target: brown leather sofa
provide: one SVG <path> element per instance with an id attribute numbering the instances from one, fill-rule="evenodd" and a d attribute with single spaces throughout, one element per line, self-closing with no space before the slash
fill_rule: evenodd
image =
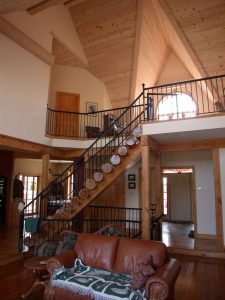
<path id="1" fill-rule="evenodd" d="M 94 234 L 83 233 L 78 236 L 74 249 L 60 255 L 49 259 L 47 265 L 47 269 L 51 275 L 57 269 L 62 265 L 66 268 L 70 268 L 73 266 L 75 258 L 80 258 L 83 263 L 92 267 L 106 270 L 130 275 L 135 265 L 142 263 L 151 258 L 153 266 L 156 271 L 154 275 L 150 276 L 147 281 L 145 287 L 147 299 L 169 299 L 173 299 L 175 283 L 180 270 L 179 262 L 175 259 L 169 258 L 166 246 L 160 242 L 152 241 L 136 240 L 124 237 L 98 235 Z M 80 299 L 85 300 L 90 298 L 85 295 L 80 295 L 57 286 L 51 286 L 51 279 L 45 291 L 45 300 L 57 300 L 64 299 L 68 300 L 73 299 Z"/>

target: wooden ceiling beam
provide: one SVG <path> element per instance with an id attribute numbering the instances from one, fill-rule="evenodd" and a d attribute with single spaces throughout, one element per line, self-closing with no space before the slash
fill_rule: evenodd
<path id="1" fill-rule="evenodd" d="M 211 140 L 194 141 L 180 142 L 176 142 L 169 144 L 160 144 L 159 149 L 160 152 L 169 152 L 182 151 L 201 150 L 213 149 L 220 148 L 225 148 L 225 139 L 209 139 Z"/>
<path id="2" fill-rule="evenodd" d="M 40 157 L 44 153 L 49 153 L 51 157 L 58 158 L 71 158 L 79 156 L 82 154 L 83 150 L 67 150 L 63 149 L 63 150 L 53 147 L 41 144 L 28 141 L 0 134 L 0 146 L 2 149 L 6 149 L 11 150 L 16 152 L 20 157 L 25 155 L 33 157 Z M 14 155 L 17 156 L 17 154 Z"/>
<path id="3" fill-rule="evenodd" d="M 202 65 L 200 60 L 193 49 L 176 20 L 172 12 L 168 6 L 165 0 L 151 0 L 154 4 L 163 28 L 164 28 L 164 33 L 168 40 L 172 48 L 176 54 L 181 60 L 187 69 L 192 75 L 194 78 L 198 78 L 207 77 L 207 73 Z"/>
<path id="4" fill-rule="evenodd" d="M 62 4 L 67 1 L 65 0 L 45 0 L 33 6 L 28 9 L 27 10 L 29 14 L 33 15 L 42 11 L 45 9 L 46 9 L 54 5 Z"/>
<path id="5" fill-rule="evenodd" d="M 86 59 L 86 61 L 79 56 L 72 50 L 52 32 L 51 33 L 53 37 L 52 48 L 52 54 L 54 55 L 55 59 L 55 64 L 67 65 L 77 67 L 88 69 L 89 67 L 87 61 Z"/>
<path id="6" fill-rule="evenodd" d="M 67 8 L 71 8 L 72 7 L 80 4 L 86 1 L 87 0 L 67 0 L 65 3 L 65 5 Z"/>
<path id="7" fill-rule="evenodd" d="M 150 151 L 158 152 L 160 148 L 160 146 L 154 139 L 147 135 L 143 135 L 141 138 L 141 142 L 142 146 L 147 146 L 152 150 Z"/>
<path id="8" fill-rule="evenodd" d="M 27 9 L 31 6 L 33 6 L 44 0 L 1 0 L 0 3 L 0 13 L 4 14 L 8 13 L 12 13 L 18 11 L 22 11 Z"/>
<path id="9" fill-rule="evenodd" d="M 7 21 L 7 20 L 0 16 L 0 32 L 20 46 L 31 53 L 37 57 L 41 60 L 51 66 L 54 62 L 54 56 L 44 48 L 37 43 L 23 32 Z"/>

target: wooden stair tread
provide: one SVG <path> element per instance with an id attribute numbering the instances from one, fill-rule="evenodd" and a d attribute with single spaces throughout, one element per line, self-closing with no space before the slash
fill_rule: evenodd
<path id="1" fill-rule="evenodd" d="M 116 166 L 114 166 L 112 172 L 108 174 L 105 174 L 104 177 L 103 181 L 99 182 L 94 190 L 89 190 L 89 192 L 88 196 L 86 199 L 82 199 L 81 201 L 81 205 L 76 208 L 76 211 L 72 212 L 69 216 L 68 219 L 72 219 L 74 217 L 82 210 L 88 205 L 101 193 L 122 173 L 131 165 L 132 165 L 134 161 L 138 161 L 137 160 L 140 155 L 141 151 L 141 144 L 139 144 L 130 150 L 128 155 L 122 159 L 120 164 Z"/>

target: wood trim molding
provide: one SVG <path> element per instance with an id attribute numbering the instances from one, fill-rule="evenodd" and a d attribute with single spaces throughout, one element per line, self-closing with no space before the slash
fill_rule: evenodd
<path id="1" fill-rule="evenodd" d="M 208 234 L 197 234 L 196 233 L 195 238 L 200 239 L 215 240 L 216 239 L 216 235 Z"/>
<path id="2" fill-rule="evenodd" d="M 211 140 L 194 141 L 180 142 L 176 142 L 169 144 L 160 144 L 159 147 L 159 151 L 162 152 L 184 151 L 191 150 L 202 150 L 220 148 L 225 148 L 225 139 L 213 139 Z"/>
<path id="3" fill-rule="evenodd" d="M 17 44 L 19 45 L 47 64 L 50 65 L 54 64 L 54 56 L 49 52 L 32 39 L 19 29 L 7 21 L 7 20 L 0 16 L 0 32 L 13 41 Z"/>
<path id="4" fill-rule="evenodd" d="M 49 153 L 51 157 L 58 158 L 75 158 L 73 157 L 78 156 L 84 151 L 82 150 L 67 150 L 69 151 L 58 149 L 54 147 L 44 145 L 16 138 L 7 136 L 0 134 L 0 146 L 6 149 L 9 149 L 14 150 L 18 152 L 27 152 L 27 155 L 24 155 L 24 157 L 28 157 L 27 156 L 36 154 L 40 157 L 42 156 L 41 155 L 45 153 Z"/>
<path id="5" fill-rule="evenodd" d="M 154 139 L 147 135 L 143 135 L 141 138 L 141 142 L 142 146 L 147 146 L 153 151 L 154 151 L 158 152 L 159 150 L 159 145 Z"/>
<path id="6" fill-rule="evenodd" d="M 212 153 L 213 155 L 214 178 L 215 194 L 215 200 L 216 230 L 216 242 L 217 250 L 220 251 L 224 251 L 223 231 L 223 225 L 222 206 L 222 200 L 221 185 L 220 166 L 220 162 L 219 149 L 213 149 Z"/>
<path id="7" fill-rule="evenodd" d="M 160 153 L 156 153 L 155 156 L 155 168 L 156 186 L 156 215 L 159 216 L 163 214 L 163 205 L 162 188 L 162 180 L 161 163 L 161 158 Z"/>
<path id="8" fill-rule="evenodd" d="M 192 214 L 193 215 L 194 229 L 196 234 L 198 231 L 198 226 L 197 213 L 197 209 L 196 192 L 196 177 L 195 168 L 194 166 L 192 167 L 193 171 L 191 174 L 191 179 L 190 177 L 191 183 L 191 195 L 192 207 L 193 211 Z"/>

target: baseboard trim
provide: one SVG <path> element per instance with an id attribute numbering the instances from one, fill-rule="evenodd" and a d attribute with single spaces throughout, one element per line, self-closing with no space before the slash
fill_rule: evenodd
<path id="1" fill-rule="evenodd" d="M 196 234 L 195 237 L 197 239 L 203 239 L 212 240 L 216 240 L 216 235 L 208 234 Z"/>
<path id="2" fill-rule="evenodd" d="M 224 259 L 225 261 L 225 252 L 220 252 L 206 251 L 198 250 L 192 249 L 194 250 L 188 249 L 182 249 L 170 247 L 168 247 L 168 252 L 172 254 L 178 254 L 194 256 L 198 257 L 209 258 L 215 258 Z"/>

